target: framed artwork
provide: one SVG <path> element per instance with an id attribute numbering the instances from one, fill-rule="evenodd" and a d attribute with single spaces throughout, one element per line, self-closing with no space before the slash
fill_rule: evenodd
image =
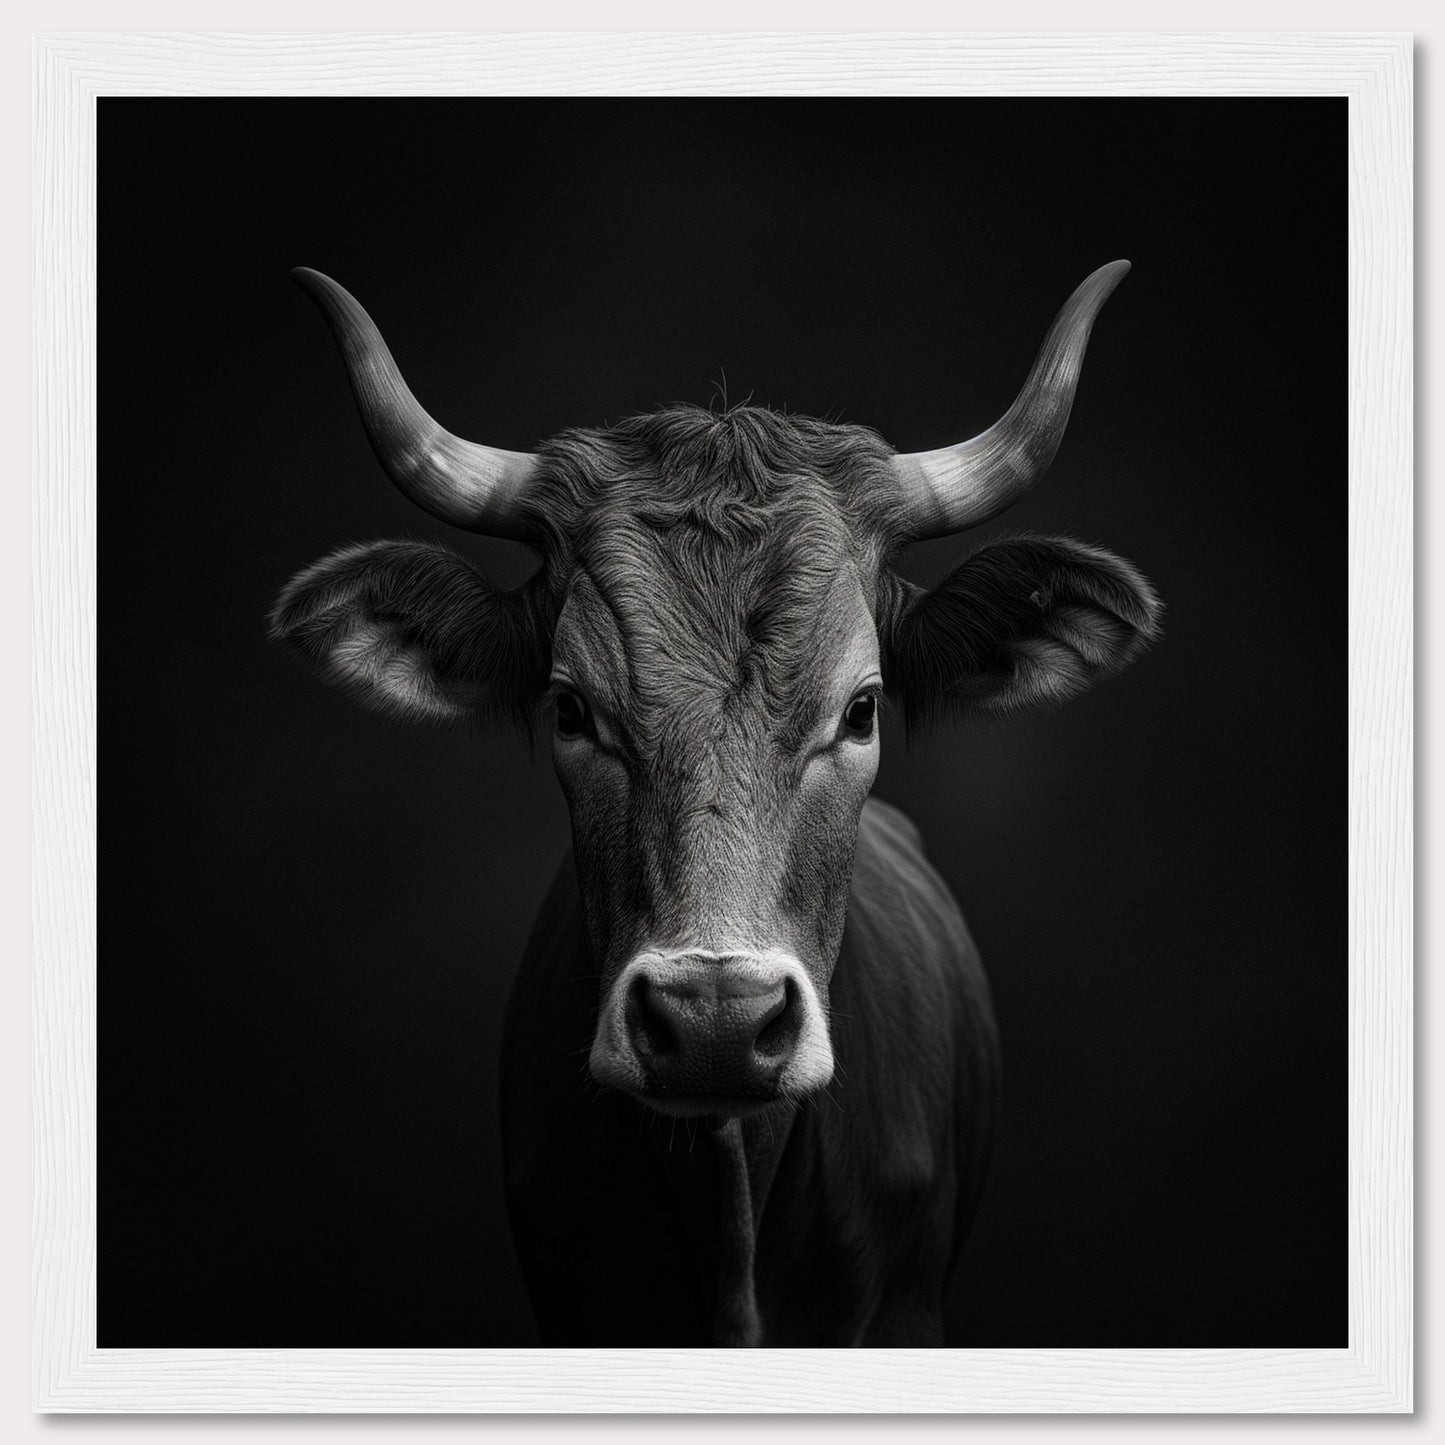
<path id="1" fill-rule="evenodd" d="M 35 1407 L 46 1411 L 1400 1412 L 1411 1409 L 1411 46 L 1407 36 L 54 35 L 36 45 Z"/>

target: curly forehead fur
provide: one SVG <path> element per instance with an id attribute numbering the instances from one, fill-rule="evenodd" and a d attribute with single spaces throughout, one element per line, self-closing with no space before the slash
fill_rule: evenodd
<path id="1" fill-rule="evenodd" d="M 543 563 L 517 593 L 503 594 L 444 548 L 381 544 L 339 552 L 293 579 L 273 614 L 273 632 L 378 706 L 435 716 L 509 713 L 524 725 L 545 689 L 554 634 L 571 590 L 582 588 L 619 636 L 621 651 L 606 680 L 645 732 L 665 705 L 680 726 L 732 699 L 752 701 L 757 725 L 802 718 L 844 610 L 829 603 L 851 588 L 875 617 L 884 680 L 911 726 L 945 712 L 1002 712 L 1063 699 L 1125 665 L 1159 633 L 1160 605 L 1148 583 L 1120 558 L 1066 539 L 1020 537 L 984 546 L 927 595 L 904 581 L 887 563 L 908 538 L 889 446 L 872 430 L 746 406 L 719 414 L 687 405 L 633 417 L 608 427 L 565 431 L 540 448 L 523 505 Z M 486 666 L 462 666 L 484 646 Z M 462 705 L 475 692 L 486 706 Z"/>
<path id="2" fill-rule="evenodd" d="M 549 562 L 564 573 L 577 553 L 585 555 L 598 530 L 626 523 L 672 537 L 686 552 L 703 562 L 719 551 L 735 562 L 737 552 L 784 544 L 789 530 L 820 514 L 829 514 L 850 537 L 860 559 L 873 564 L 902 534 L 900 503 L 890 469 L 891 448 L 871 429 L 796 416 L 746 405 L 718 414 L 690 404 L 639 415 L 606 427 L 566 430 L 540 447 L 537 474 L 526 499 L 531 522 L 545 539 Z"/>
<path id="3" fill-rule="evenodd" d="M 540 449 L 537 483 L 528 499 L 546 540 L 543 579 L 559 608 L 569 582 L 583 574 L 621 618 L 629 645 L 665 662 L 668 687 L 757 693 L 775 714 L 791 711 L 828 617 L 819 603 L 850 563 L 870 599 L 882 557 L 892 548 L 901 526 L 888 446 L 870 430 L 744 406 L 719 414 L 688 405 L 634 417 L 607 428 L 566 431 Z"/>

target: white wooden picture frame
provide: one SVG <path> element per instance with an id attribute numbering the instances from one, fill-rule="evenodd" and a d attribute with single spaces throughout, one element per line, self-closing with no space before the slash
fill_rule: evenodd
<path id="1" fill-rule="evenodd" d="M 1412 1407 L 1412 47 L 1409 35 L 204 35 L 44 34 L 34 41 L 34 1407 L 42 1412 L 1408 1412 Z M 712 1351 L 98 1349 L 96 1345 L 95 103 L 98 96 L 483 94 L 1347 95 L 1350 143 L 1350 1344 L 1341 1350 Z"/>

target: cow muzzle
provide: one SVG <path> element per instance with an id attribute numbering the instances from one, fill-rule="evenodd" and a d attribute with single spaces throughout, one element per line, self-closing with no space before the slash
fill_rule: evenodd
<path id="1" fill-rule="evenodd" d="M 660 1112 L 676 1116 L 737 1115 L 755 1111 L 780 1100 L 799 1097 L 827 1084 L 834 1070 L 827 1024 L 816 990 L 797 958 L 781 953 L 687 951 L 683 953 L 646 952 L 629 961 L 604 1000 L 590 1055 L 590 1071 L 599 1083 L 627 1091 Z"/>

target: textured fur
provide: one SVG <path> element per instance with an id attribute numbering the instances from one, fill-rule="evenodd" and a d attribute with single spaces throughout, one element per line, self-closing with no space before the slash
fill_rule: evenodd
<path id="1" fill-rule="evenodd" d="M 972 555 L 929 593 L 891 575 L 886 576 L 880 628 L 886 675 L 912 728 L 943 712 L 1010 713 L 1066 700 L 1127 665 L 1158 636 L 1162 608 L 1151 586 L 1130 564 L 1104 550 L 1066 539 L 1023 536 L 991 544 Z"/>
<path id="2" fill-rule="evenodd" d="M 886 564 L 906 539 L 886 446 L 872 431 L 747 406 L 717 415 L 694 406 L 646 414 L 607 428 L 566 431 L 542 447 L 527 504 L 542 542 L 543 565 L 530 583 L 510 594 L 491 587 L 460 558 L 438 547 L 399 542 L 344 548 L 295 577 L 272 614 L 273 633 L 375 706 L 428 718 L 527 714 L 543 698 L 552 631 L 577 569 L 652 586 L 659 603 L 653 625 L 659 644 L 683 630 L 694 644 L 683 657 L 659 645 L 658 656 L 722 690 L 751 691 L 774 715 L 797 709 L 811 685 L 810 648 L 819 620 L 813 601 L 845 562 L 853 564 L 877 617 L 887 689 L 913 726 L 945 712 L 1007 712 L 1063 700 L 1131 662 L 1158 634 L 1161 606 L 1146 580 L 1129 564 L 1103 550 L 1064 539 L 1019 537 L 984 547 L 929 594 L 907 584 Z"/>
<path id="3" fill-rule="evenodd" d="M 998 1087 L 998 1046 L 983 966 L 956 904 L 923 854 L 917 830 L 896 809 L 870 798 L 863 813 L 830 1023 L 839 1070 L 829 1090 L 799 1105 L 741 1120 L 752 1215 L 757 1342 L 770 1347 L 941 1345 L 943 1288 L 974 1213 L 990 1152 Z M 650 1114 L 625 1095 L 584 1088 L 575 1053 L 591 1036 L 596 985 L 574 861 L 566 858 L 542 907 L 514 986 L 503 1035 L 502 1122 L 510 1219 L 545 1347 L 721 1345 L 739 1292 L 727 1268 L 738 1247 L 728 1165 L 704 1128 Z"/>
<path id="4" fill-rule="evenodd" d="M 468 562 L 438 545 L 418 542 L 392 541 L 342 547 L 293 578 L 278 598 L 270 618 L 271 632 L 328 677 L 369 705 L 403 716 L 439 720 L 524 714 L 545 682 L 545 654 L 527 590 L 509 594 L 488 583 Z"/>
<path id="5" fill-rule="evenodd" d="M 877 729 L 849 727 L 849 703 L 883 685 L 913 725 L 946 712 L 1004 712 L 1069 696 L 1128 663 L 1157 633 L 1159 604 L 1142 576 L 1112 554 L 1068 540 L 1022 537 L 982 547 L 931 593 L 907 585 L 889 564 L 907 538 L 889 449 L 873 432 L 744 406 L 720 415 L 686 406 L 556 438 L 539 449 L 524 504 L 542 563 L 522 589 L 504 594 L 443 548 L 403 541 L 342 549 L 296 577 L 276 604 L 272 630 L 336 681 L 387 709 L 419 717 L 524 716 L 549 695 L 573 691 L 586 702 L 585 725 L 559 729 L 552 750 L 572 819 L 573 851 L 538 918 L 509 1009 L 502 1076 L 509 1207 L 545 1344 L 940 1344 L 942 1288 L 974 1207 L 989 1146 L 998 1073 L 993 1018 L 980 963 L 957 908 L 903 816 L 868 797 L 878 763 Z M 789 979 L 814 1068 L 779 1072 L 761 1095 L 717 1087 L 720 1027 L 704 1029 L 687 1087 L 666 1098 L 634 1047 L 637 998 L 714 965 L 763 977 L 770 958 Z M 662 1108 L 707 1133 L 713 1098 L 735 1111 L 697 1155 L 662 1147 Z"/>

